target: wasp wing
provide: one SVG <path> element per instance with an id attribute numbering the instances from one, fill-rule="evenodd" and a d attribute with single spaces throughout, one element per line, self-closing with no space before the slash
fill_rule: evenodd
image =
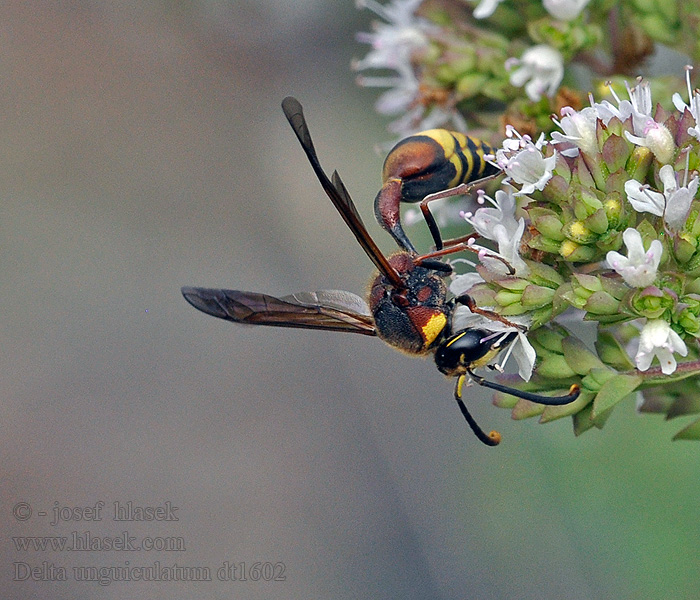
<path id="1" fill-rule="evenodd" d="M 311 165 L 324 190 L 361 246 L 380 272 L 391 282 L 394 287 L 401 289 L 405 288 L 405 284 L 394 267 L 390 264 L 371 237 L 362 220 L 356 207 L 339 176 L 335 170 L 330 180 L 321 167 L 299 100 L 292 97 L 286 97 L 281 104 L 286 117 L 304 150 Z"/>
<path id="2" fill-rule="evenodd" d="M 334 290 L 324 290 L 313 292 L 301 292 L 279 298 L 260 293 L 232 290 L 189 287 L 182 287 L 182 294 L 189 303 L 200 311 L 219 318 L 243 324 L 249 324 L 324 330 L 355 333 L 372 336 L 376 335 L 375 327 L 366 302 L 358 296 L 349 292 Z"/>

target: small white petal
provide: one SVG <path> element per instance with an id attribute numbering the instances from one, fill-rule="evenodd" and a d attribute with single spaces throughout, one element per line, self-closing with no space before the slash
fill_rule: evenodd
<path id="1" fill-rule="evenodd" d="M 665 205 L 665 200 L 663 194 L 648 189 L 636 180 L 632 179 L 627 181 L 624 187 L 629 201 L 637 212 L 645 212 L 653 214 L 657 216 L 663 216 Z"/>

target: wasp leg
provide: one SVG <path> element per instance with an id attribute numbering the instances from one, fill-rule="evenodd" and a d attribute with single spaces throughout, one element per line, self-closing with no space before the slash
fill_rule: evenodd
<path id="1" fill-rule="evenodd" d="M 420 208 L 435 243 L 436 250 L 441 250 L 445 244 L 442 239 L 441 233 L 433 215 L 430 210 L 428 204 L 435 200 L 469 193 L 474 188 L 500 175 L 501 171 L 469 183 L 462 183 L 452 188 L 431 194 L 427 195 L 420 203 Z"/>
<path id="2" fill-rule="evenodd" d="M 464 251 L 468 251 L 479 255 L 498 260 L 504 264 L 508 270 L 509 275 L 515 275 L 515 270 L 506 259 L 500 256 L 486 252 L 482 254 L 482 250 L 475 248 L 467 243 L 455 241 L 454 245 L 452 245 L 425 254 L 418 257 L 414 260 L 415 263 L 420 265 L 426 260 L 431 261 L 430 260 L 451 254 Z"/>
<path id="3" fill-rule="evenodd" d="M 527 328 L 523 325 L 517 324 L 507 319 L 501 315 L 491 310 L 481 308 L 477 306 L 473 298 L 466 293 L 455 298 L 454 301 L 459 304 L 467 306 L 472 313 L 479 314 L 491 320 L 500 322 L 505 325 L 519 330 L 527 333 Z"/>
<path id="4" fill-rule="evenodd" d="M 443 240 L 443 247 L 449 247 L 462 244 L 470 244 L 472 240 L 478 239 L 483 236 L 475 232 L 469 234 L 458 238 L 454 238 L 447 240 Z"/>
<path id="5" fill-rule="evenodd" d="M 561 396 L 546 396 L 520 390 L 489 381 L 482 377 L 475 374 L 469 368 L 467 371 L 473 381 L 482 386 L 543 405 L 552 406 L 566 405 L 576 400 L 580 393 L 580 385 L 574 384 L 571 386 L 567 395 Z"/>
<path id="6" fill-rule="evenodd" d="M 496 431 L 492 431 L 487 435 L 476 422 L 469 412 L 462 399 L 462 390 L 465 379 L 465 375 L 459 375 L 455 388 L 454 396 L 462 414 L 470 427 L 479 440 L 486 445 L 491 446 L 495 446 L 499 444 L 501 440 L 501 435 Z"/>

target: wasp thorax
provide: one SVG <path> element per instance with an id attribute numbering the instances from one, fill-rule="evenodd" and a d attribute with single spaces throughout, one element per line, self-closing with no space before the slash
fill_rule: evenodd
<path id="1" fill-rule="evenodd" d="M 396 270 L 405 284 L 404 288 L 397 288 L 382 275 L 377 275 L 370 286 L 369 304 L 375 323 L 378 336 L 391 345 L 412 354 L 427 353 L 440 337 L 450 317 L 451 307 L 446 301 L 447 289 L 443 280 L 435 271 L 415 264 L 409 253 L 398 253 L 389 258 L 389 262 Z"/>

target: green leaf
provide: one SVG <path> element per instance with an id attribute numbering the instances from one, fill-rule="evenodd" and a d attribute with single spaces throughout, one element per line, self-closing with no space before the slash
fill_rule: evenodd
<path id="1" fill-rule="evenodd" d="M 545 407 L 544 405 L 533 402 L 524 399 L 520 399 L 512 410 L 511 415 L 514 420 L 520 420 L 529 418 L 540 415 L 544 411 Z"/>
<path id="2" fill-rule="evenodd" d="M 592 409 L 592 403 L 577 413 L 573 415 L 573 422 L 574 434 L 577 436 L 594 427 L 595 425 L 591 417 Z"/>
<path id="3" fill-rule="evenodd" d="M 570 365 L 563 355 L 556 354 L 551 354 L 544 357 L 541 362 L 538 363 L 536 370 L 537 375 L 549 379 L 559 379 L 571 377 L 577 374 L 574 370 L 571 369 Z"/>
<path id="4" fill-rule="evenodd" d="M 575 401 L 565 405 L 553 406 L 546 406 L 546 407 L 539 421 L 542 424 L 568 416 L 576 414 L 592 402 L 595 395 L 590 392 L 582 391 L 578 398 Z"/>
<path id="5" fill-rule="evenodd" d="M 603 384 L 600 389 L 593 404 L 592 418 L 595 420 L 601 413 L 612 408 L 616 404 L 636 390 L 643 381 L 642 375 L 616 375 Z"/>
<path id="6" fill-rule="evenodd" d="M 598 331 L 598 338 L 595 343 L 596 348 L 598 355 L 603 362 L 619 371 L 625 371 L 634 369 L 635 367 L 629 356 L 622 346 L 617 338 L 608 331 Z"/>
<path id="7" fill-rule="evenodd" d="M 570 336 L 562 340 L 562 345 L 564 356 L 569 367 L 577 374 L 583 376 L 587 374 L 594 368 L 604 368 L 605 365 L 589 350 L 586 347 L 581 340 L 573 336 Z"/>
<path id="8" fill-rule="evenodd" d="M 700 440 L 700 418 L 678 432 L 673 438 L 675 440 Z"/>

